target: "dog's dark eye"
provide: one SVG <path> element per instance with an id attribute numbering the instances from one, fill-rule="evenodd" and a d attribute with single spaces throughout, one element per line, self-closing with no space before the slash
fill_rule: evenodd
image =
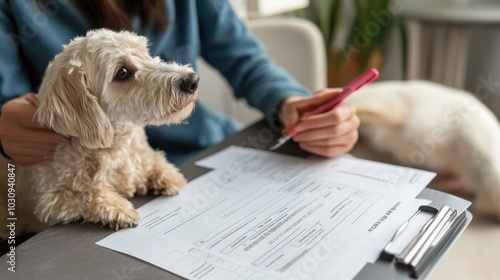
<path id="1" fill-rule="evenodd" d="M 120 80 L 125 80 L 129 78 L 131 73 L 130 72 L 127 68 L 123 67 L 121 67 L 118 71 L 116 75 L 116 78 Z"/>

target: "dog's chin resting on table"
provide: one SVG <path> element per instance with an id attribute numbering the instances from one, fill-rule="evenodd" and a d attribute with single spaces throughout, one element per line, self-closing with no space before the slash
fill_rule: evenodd
<path id="1" fill-rule="evenodd" d="M 424 81 L 411 81 L 407 82 L 381 82 L 368 85 L 345 100 L 354 105 L 361 120 L 360 141 L 353 151 L 353 154 L 363 158 L 426 169 L 439 173 L 430 186 L 448 192 L 473 194 L 473 207 L 480 212 L 490 215 L 500 221 L 500 125 L 493 113 L 480 101 L 471 94 L 463 91 Z"/>
<path id="2" fill-rule="evenodd" d="M 16 235 L 40 231 L 49 225 L 79 221 L 105 224 L 114 229 L 136 226 L 141 218 L 129 200 L 134 194 L 145 195 L 149 191 L 155 194 L 176 195 L 187 181 L 176 167 L 167 161 L 163 152 L 153 150 L 148 144 L 144 129 L 144 125 L 155 125 L 181 123 L 193 111 L 198 93 L 197 87 L 198 77 L 191 67 L 162 61 L 149 55 L 146 38 L 129 32 L 117 32 L 101 29 L 88 32 L 85 37 L 74 38 L 49 64 L 38 93 L 40 102 L 36 115 L 37 120 L 44 125 L 67 137 L 58 145 L 54 154 L 43 163 L 26 167 L 16 166 L 15 205 Z M 7 222 L 7 187 L 3 186 L 0 198 L 0 219 Z M 2 158 L 1 182 L 8 182 L 7 160 Z M 8 228 L 4 224 L 0 231 L 1 238 L 9 236 Z"/>

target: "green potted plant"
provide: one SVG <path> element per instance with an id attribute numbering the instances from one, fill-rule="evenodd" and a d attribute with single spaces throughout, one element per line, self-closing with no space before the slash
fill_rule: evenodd
<path id="1" fill-rule="evenodd" d="M 317 25 L 322 32 L 329 61 L 328 82 L 330 87 L 342 86 L 370 67 L 381 68 L 383 54 L 389 35 L 395 26 L 401 32 L 402 44 L 406 44 L 404 30 L 396 15 L 399 11 L 392 0 L 311 0 L 310 6 L 297 12 L 298 16 L 308 19 Z"/>

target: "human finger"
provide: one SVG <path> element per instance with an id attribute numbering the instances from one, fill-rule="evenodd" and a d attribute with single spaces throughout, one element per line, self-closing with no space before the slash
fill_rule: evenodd
<path id="1" fill-rule="evenodd" d="M 356 112 L 355 107 L 349 104 L 341 104 L 336 108 L 330 111 L 320 114 L 306 117 L 300 120 L 300 122 L 296 125 L 295 130 L 299 132 L 325 127 L 327 127 L 343 123 L 355 116 Z"/>

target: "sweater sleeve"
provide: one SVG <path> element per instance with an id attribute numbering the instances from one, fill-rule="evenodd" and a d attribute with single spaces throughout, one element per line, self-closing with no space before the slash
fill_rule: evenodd
<path id="1" fill-rule="evenodd" d="M 19 47 L 25 40 L 29 40 L 29 38 L 18 33 L 15 23 L 14 23 L 10 9 L 10 0 L 0 1 L 0 43 L 0 71 L 0 115 L 3 104 L 9 100 L 31 91 L 31 84 L 28 72 L 22 60 Z"/>
<path id="2" fill-rule="evenodd" d="M 307 90 L 285 71 L 277 66 L 265 55 L 263 47 L 240 20 L 227 0 L 198 0 L 198 11 L 201 46 L 201 55 L 207 62 L 220 71 L 232 87 L 237 98 L 244 97 L 250 105 L 259 109 L 263 112 L 268 120 L 272 119 L 274 111 L 285 97 L 293 95 L 308 96 Z"/>

